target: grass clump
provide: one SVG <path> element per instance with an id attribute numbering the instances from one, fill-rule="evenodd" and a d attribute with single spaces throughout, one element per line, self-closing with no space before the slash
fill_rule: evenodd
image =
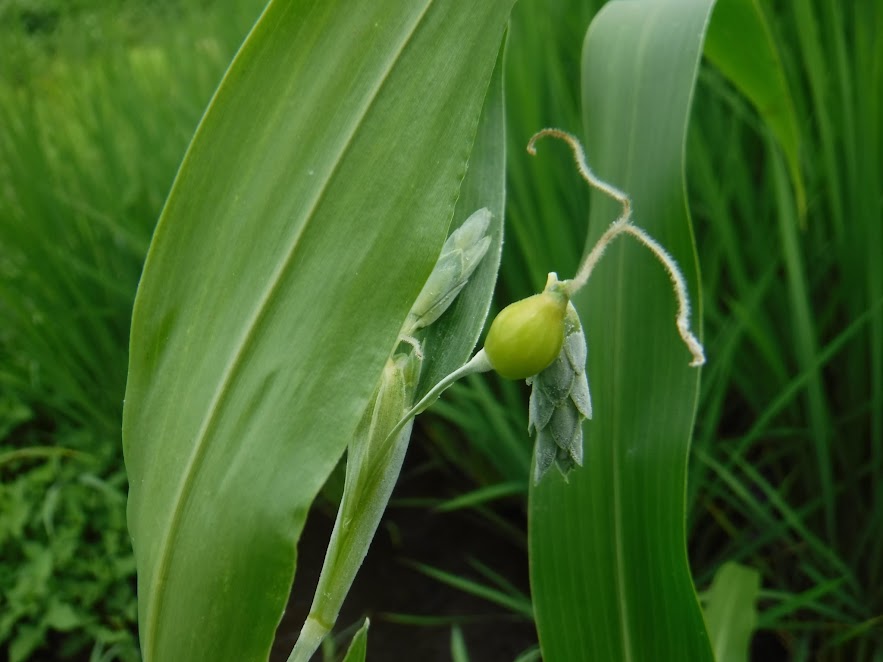
<path id="1" fill-rule="evenodd" d="M 705 72 L 689 152 L 691 195 L 695 203 L 705 289 L 707 339 L 714 357 L 705 375 L 695 445 L 692 497 L 694 558 L 703 565 L 699 580 L 708 580 L 711 569 L 729 558 L 761 569 L 764 592 L 760 626 L 773 631 L 792 658 L 869 659 L 881 648 L 883 525 L 881 510 L 883 470 L 883 401 L 881 355 L 883 344 L 883 236 L 880 223 L 881 142 L 879 138 L 883 88 L 879 76 L 883 53 L 870 45 L 883 22 L 882 8 L 814 2 L 785 7 L 769 16 L 796 108 L 802 168 L 808 191 L 805 216 L 787 177 L 783 154 L 754 110 L 713 69 Z"/>
<path id="2" fill-rule="evenodd" d="M 128 334 L 132 302 L 152 230 L 194 128 L 233 53 L 262 7 L 258 2 L 211 3 L 195 8 L 183 3 L 107 3 L 84 0 L 78 2 L 6 3 L 0 6 L 0 39 L 5 47 L 0 69 L 0 475 L 0 648 L 12 660 L 47 659 L 138 660 L 133 560 L 125 520 L 126 486 L 119 432 L 126 373 Z"/>

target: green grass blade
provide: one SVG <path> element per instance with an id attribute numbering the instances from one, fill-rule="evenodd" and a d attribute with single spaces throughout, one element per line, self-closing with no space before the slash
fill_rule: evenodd
<path id="1" fill-rule="evenodd" d="M 539 647 L 531 647 L 519 655 L 513 662 L 536 662 L 541 659 L 541 655 Z"/>
<path id="2" fill-rule="evenodd" d="M 525 483 L 518 481 L 512 481 L 489 485 L 476 489 L 443 502 L 435 509 L 440 512 L 448 512 L 476 507 L 500 499 L 522 494 L 525 492 Z"/>
<path id="3" fill-rule="evenodd" d="M 460 627 L 455 625 L 451 629 L 451 656 L 452 662 L 469 662 L 470 659 L 464 636 Z"/>
<path id="4" fill-rule="evenodd" d="M 653 257 L 640 247 L 624 241 L 614 246 L 577 302 L 589 344 L 588 372 L 593 395 L 594 419 L 585 425 L 586 455 L 583 468 L 572 473 L 568 484 L 556 476 L 531 489 L 529 530 L 532 590 L 543 657 L 550 662 L 590 659 L 615 660 L 711 660 L 712 652 L 690 576 L 685 547 L 685 490 L 687 458 L 698 389 L 698 373 L 688 366 L 689 356 L 674 328 L 675 306 L 667 276 Z M 609 2 L 587 31 L 583 61 L 583 104 L 586 120 L 588 158 L 598 175 L 627 192 L 632 197 L 635 221 L 668 248 L 684 270 L 694 303 L 698 308 L 696 259 L 685 201 L 684 148 L 691 99 L 711 2 L 683 0 L 657 3 Z M 590 245 L 619 213 L 614 203 L 594 195 L 590 225 Z"/>
<path id="5" fill-rule="evenodd" d="M 794 332 L 793 340 L 800 367 L 809 372 L 806 393 L 806 409 L 809 420 L 811 437 L 815 452 L 819 486 L 824 498 L 826 531 L 829 540 L 836 540 L 837 523 L 835 513 L 833 444 L 834 440 L 831 417 L 822 374 L 816 368 L 819 353 L 816 322 L 818 315 L 810 294 L 812 271 L 805 266 L 799 243 L 796 211 L 790 189 L 787 183 L 783 158 L 777 150 L 772 147 L 769 151 L 778 211 L 777 215 L 789 295 L 789 316 Z"/>
<path id="6" fill-rule="evenodd" d="M 729 561 L 719 569 L 706 596 L 705 616 L 713 646 L 716 662 L 748 662 L 750 642 L 757 623 L 757 612 L 755 607 L 760 587 L 760 574 L 755 570 Z"/>
<path id="7" fill-rule="evenodd" d="M 463 13 L 453 2 L 389 2 L 351 6 L 345 3 L 272 2 L 235 60 L 201 124 L 176 181 L 153 240 L 135 304 L 123 434 L 130 484 L 129 521 L 139 568 L 139 619 L 145 660 L 265 660 L 292 584 L 297 540 L 310 502 L 341 454 L 371 394 L 403 320 L 437 256 L 452 216 L 512 0 L 497 0 Z"/>
<path id="8" fill-rule="evenodd" d="M 465 577 L 442 570 L 422 563 L 413 562 L 409 564 L 422 573 L 442 583 L 500 606 L 522 617 L 531 618 L 533 612 L 530 601 L 527 597 L 519 593 L 512 587 L 504 584 L 501 588 L 496 588 Z"/>
<path id="9" fill-rule="evenodd" d="M 830 599 L 835 596 L 838 588 L 844 582 L 838 579 L 826 581 L 820 581 L 810 589 L 799 594 L 793 595 L 787 594 L 783 596 L 773 592 L 769 597 L 781 597 L 780 604 L 765 609 L 759 620 L 759 627 L 772 627 L 778 624 L 777 621 L 787 616 L 792 616 L 803 609 L 810 610 L 830 618 L 841 619 L 848 616 L 830 608 Z M 762 592 L 762 597 L 768 597 Z"/>

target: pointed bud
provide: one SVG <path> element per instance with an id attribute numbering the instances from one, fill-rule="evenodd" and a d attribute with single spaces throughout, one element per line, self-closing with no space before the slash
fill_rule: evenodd
<path id="1" fill-rule="evenodd" d="M 404 335 L 410 335 L 420 329 L 430 326 L 446 311 L 466 284 L 488 249 L 491 240 L 487 233 L 492 216 L 488 209 L 484 208 L 475 212 L 456 230 L 447 239 L 443 247 L 438 261 L 413 305 L 402 331 Z"/>

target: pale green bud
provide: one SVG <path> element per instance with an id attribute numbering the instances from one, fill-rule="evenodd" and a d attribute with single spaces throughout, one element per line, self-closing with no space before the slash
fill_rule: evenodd
<path id="1" fill-rule="evenodd" d="M 557 286 L 558 282 L 555 274 L 551 274 L 544 292 L 511 304 L 502 310 L 493 321 L 485 341 L 484 350 L 491 365 L 498 374 L 507 379 L 525 379 L 539 373 L 552 364 L 561 351 L 564 341 L 565 319 L 568 303 L 566 295 Z"/>
<path id="2" fill-rule="evenodd" d="M 491 240 L 487 233 L 492 216 L 488 209 L 484 208 L 475 212 L 456 230 L 447 239 L 435 266 L 413 306 L 403 332 L 408 335 L 435 322 L 448 308 L 466 284 L 488 249 Z"/>

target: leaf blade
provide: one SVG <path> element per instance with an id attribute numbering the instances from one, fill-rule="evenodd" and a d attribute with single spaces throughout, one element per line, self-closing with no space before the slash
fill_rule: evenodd
<path id="1" fill-rule="evenodd" d="M 225 78 L 194 138 L 158 226 L 136 300 L 124 421 L 124 448 L 131 485 L 129 516 L 139 567 L 140 622 L 145 659 L 265 659 L 292 581 L 296 540 L 310 501 L 339 456 L 372 389 L 401 322 L 437 255 L 456 199 L 498 47 L 487 31 L 501 37 L 510 2 L 502 0 L 462 17 L 450 2 L 382 2 L 354 11 L 343 3 L 271 2 Z M 421 82 L 431 71 L 435 87 L 428 94 Z"/>
<path id="2" fill-rule="evenodd" d="M 589 349 L 587 370 L 593 389 L 594 419 L 585 425 L 586 442 L 585 467 L 572 473 L 568 485 L 556 475 L 531 488 L 529 531 L 532 587 L 543 658 L 548 660 L 607 659 L 711 659 L 711 650 L 689 574 L 685 548 L 684 493 L 687 454 L 698 388 L 698 374 L 688 367 L 690 358 L 675 330 L 672 288 L 660 265 L 640 246 L 624 241 L 613 246 L 575 302 L 584 323 Z M 683 149 L 692 91 L 711 2 L 683 0 L 661 3 L 611 2 L 600 11 L 589 29 L 583 51 L 583 98 L 588 160 L 600 177 L 631 195 L 635 221 L 672 253 L 684 270 L 697 304 L 695 255 L 684 197 Z M 589 246 L 620 212 L 613 200 L 593 197 Z"/>
<path id="3" fill-rule="evenodd" d="M 802 219 L 806 212 L 806 189 L 800 166 L 800 126 L 792 95 L 789 89 L 782 61 L 768 21 L 763 9 L 756 0 L 717 0 L 713 19 L 710 24 L 704 50 L 705 54 L 724 75 L 748 98 L 767 123 L 786 156 L 799 214 Z"/>

